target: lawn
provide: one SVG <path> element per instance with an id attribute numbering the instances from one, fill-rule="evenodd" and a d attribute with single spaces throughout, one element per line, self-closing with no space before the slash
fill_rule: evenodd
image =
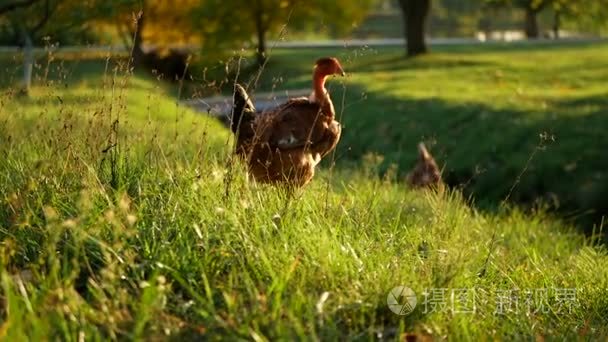
<path id="1" fill-rule="evenodd" d="M 175 102 L 176 88 L 141 74 L 131 75 L 123 61 L 111 59 L 56 60 L 37 69 L 37 84 L 30 99 L 17 97 L 11 85 L 19 71 L 9 59 L 3 67 L 0 113 L 0 226 L 1 337 L 8 340 L 51 338 L 73 339 L 193 339 L 203 337 L 211 339 L 399 339 L 411 335 L 459 340 L 560 338 L 604 339 L 608 337 L 608 253 L 599 233 L 586 235 L 568 221 L 556 218 L 550 207 L 538 205 L 522 210 L 513 205 L 549 196 L 569 205 L 600 209 L 603 168 L 600 112 L 607 107 L 601 82 L 608 76 L 601 63 L 608 54 L 608 46 L 451 47 L 419 60 L 403 60 L 398 49 L 348 49 L 317 51 L 274 51 L 258 89 L 295 89 L 309 86 L 310 62 L 321 53 L 337 55 L 351 74 L 344 82 L 332 81 L 332 94 L 345 126 L 335 168 L 327 162 L 311 185 L 294 193 L 246 182 L 242 165 L 230 157 L 231 135 L 222 125 Z M 409 190 L 402 179 L 414 160 L 417 141 L 428 142 L 450 184 L 464 186 L 442 193 Z M 387 296 L 396 286 L 407 286 L 417 294 L 418 306 L 408 315 L 396 315 L 387 304 Z M 515 185 L 506 205 L 498 205 Z M 486 202 L 493 211 L 479 210 Z"/>

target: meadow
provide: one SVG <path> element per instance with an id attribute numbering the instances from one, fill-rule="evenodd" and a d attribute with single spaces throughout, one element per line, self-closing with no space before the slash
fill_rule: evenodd
<path id="1" fill-rule="evenodd" d="M 18 57 L 2 56 L 0 82 L 0 227 L 1 336 L 8 340 L 54 338 L 71 339 L 252 339 L 258 341 L 281 339 L 463 339 L 604 339 L 608 337 L 608 255 L 599 218 L 605 211 L 606 180 L 602 113 L 606 110 L 607 44 L 562 45 L 458 46 L 439 49 L 427 57 L 406 61 L 399 49 L 274 50 L 259 80 L 258 91 L 308 88 L 312 61 L 322 54 L 339 56 L 350 77 L 331 80 L 331 92 L 345 130 L 337 152 L 325 162 L 312 184 L 296 192 L 246 181 L 244 166 L 231 156 L 232 140 L 228 130 L 218 121 L 183 106 L 175 98 L 192 96 L 206 82 L 198 71 L 189 85 L 169 84 L 142 73 L 133 73 L 124 58 L 97 56 L 40 57 L 35 86 L 29 99 L 18 96 L 15 86 L 20 73 Z M 442 166 L 450 190 L 443 192 L 409 190 L 403 179 L 415 160 L 415 145 L 424 140 Z M 407 286 L 417 294 L 418 306 L 408 315 L 396 315 L 387 304 L 387 295 L 397 286 Z M 238 79 L 245 83 L 257 74 L 244 72 Z"/>

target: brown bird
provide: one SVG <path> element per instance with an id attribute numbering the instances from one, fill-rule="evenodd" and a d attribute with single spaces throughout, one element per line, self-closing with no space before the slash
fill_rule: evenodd
<path id="1" fill-rule="evenodd" d="M 236 136 L 236 153 L 247 161 L 250 174 L 258 181 L 265 183 L 283 183 L 292 186 L 304 186 L 313 178 L 315 167 L 323 157 L 335 148 L 339 140 L 341 132 L 340 124 L 335 120 L 334 106 L 325 85 L 327 78 L 332 75 L 345 75 L 338 59 L 326 57 L 318 60 L 313 70 L 313 91 L 309 98 L 294 98 L 275 108 L 264 112 L 257 112 L 244 88 L 237 84 L 235 88 L 233 117 L 231 127 Z"/>
<path id="2" fill-rule="evenodd" d="M 443 184 L 441 177 L 441 173 L 433 157 L 428 151 L 422 142 L 418 144 L 419 159 L 413 170 L 407 175 L 407 181 L 410 186 L 414 188 L 433 187 L 433 186 L 441 188 Z"/>

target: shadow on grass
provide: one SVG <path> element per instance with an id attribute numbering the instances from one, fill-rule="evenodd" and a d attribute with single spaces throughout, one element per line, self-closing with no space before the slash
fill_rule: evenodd
<path id="1" fill-rule="evenodd" d="M 545 111 L 533 112 L 514 109 L 498 110 L 479 103 L 453 104 L 437 98 L 425 99 L 396 98 L 379 93 L 370 94 L 363 102 L 358 96 L 365 88 L 349 87 L 345 103 L 354 104 L 344 110 L 344 128 L 337 155 L 342 157 L 338 162 L 338 167 L 350 167 L 361 164 L 367 154 L 373 153 L 384 156 L 379 172 L 385 172 L 392 166 L 397 166 L 400 179 L 414 166 L 417 157 L 416 146 L 419 141 L 425 141 L 443 169 L 444 180 L 451 186 L 462 188 L 466 194 L 474 198 L 476 205 L 484 209 L 495 210 L 505 201 L 527 207 L 547 206 L 551 210 L 557 210 L 561 216 L 582 226 L 588 233 L 608 212 L 608 160 L 604 157 L 608 146 L 604 131 L 608 124 L 608 99 L 600 96 L 557 102 Z"/>
<path id="2" fill-rule="evenodd" d="M 93 89 L 109 88 L 122 86 L 122 80 L 132 74 L 128 71 L 131 67 L 126 57 L 118 55 L 110 58 L 102 56 L 86 57 L 80 60 L 77 56 L 57 56 L 42 56 L 36 59 L 32 77 L 33 87 L 46 85 L 66 89 L 84 84 L 94 85 Z M 22 83 L 23 69 L 21 57 L 17 56 L 0 56 L 0 90 L 18 89 Z M 153 72 L 147 71 L 143 68 L 138 68 L 134 71 L 137 77 L 155 82 L 163 92 L 176 97 L 179 91 L 175 85 L 164 81 L 160 77 L 156 77 Z M 129 82 L 129 89 L 144 89 L 139 82 Z M 65 94 L 66 99 L 73 97 L 69 94 Z M 77 100 L 74 104 L 80 104 Z"/>

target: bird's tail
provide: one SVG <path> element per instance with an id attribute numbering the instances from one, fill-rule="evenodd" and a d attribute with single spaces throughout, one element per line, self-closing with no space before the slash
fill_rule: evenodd
<path id="1" fill-rule="evenodd" d="M 431 159 L 432 159 L 432 157 L 426 148 L 425 144 L 422 142 L 421 141 L 418 145 L 418 149 L 419 155 L 420 160 L 427 161 Z"/>
<path id="2" fill-rule="evenodd" d="M 237 133 L 239 131 L 243 124 L 251 122 L 255 115 L 255 108 L 248 95 L 245 89 L 239 84 L 235 84 L 235 88 L 233 106 L 233 113 L 231 123 L 231 129 L 233 133 Z"/>
<path id="3" fill-rule="evenodd" d="M 418 146 L 419 159 L 415 167 L 407 176 L 407 181 L 413 188 L 424 187 L 442 184 L 441 177 L 441 172 L 432 156 L 427 150 L 425 145 L 421 142 Z"/>

